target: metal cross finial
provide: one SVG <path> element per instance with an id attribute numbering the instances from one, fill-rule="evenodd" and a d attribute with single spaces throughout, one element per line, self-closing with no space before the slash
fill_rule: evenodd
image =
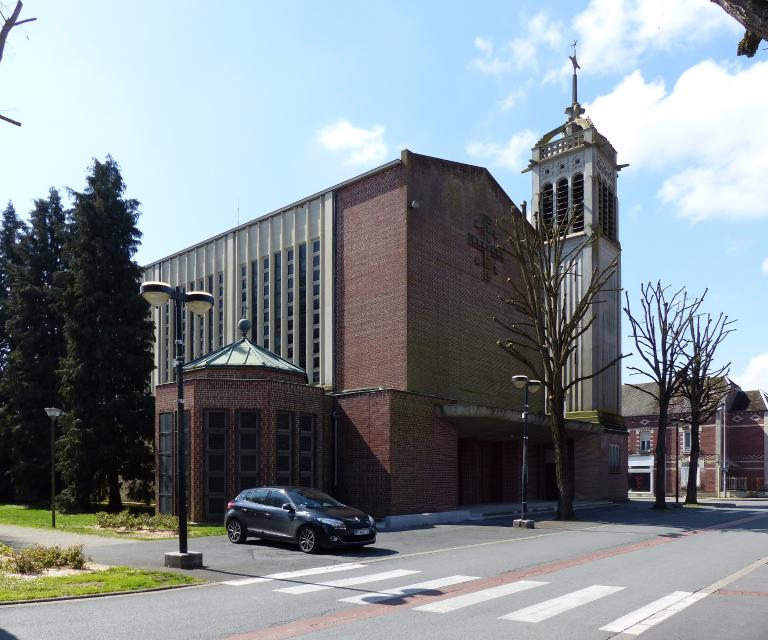
<path id="1" fill-rule="evenodd" d="M 577 40 L 573 40 L 575 41 L 571 45 L 573 49 L 573 56 L 569 56 L 574 68 L 574 75 L 576 71 L 576 69 L 580 69 L 580 65 L 579 67 L 577 60 L 576 53 Z"/>

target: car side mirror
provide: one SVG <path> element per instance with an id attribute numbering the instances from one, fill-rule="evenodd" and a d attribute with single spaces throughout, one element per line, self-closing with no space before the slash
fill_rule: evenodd
<path id="1" fill-rule="evenodd" d="M 286 510 L 290 512 L 295 512 L 295 510 L 293 506 L 289 503 L 285 503 L 283 504 L 282 505 L 282 509 Z"/>

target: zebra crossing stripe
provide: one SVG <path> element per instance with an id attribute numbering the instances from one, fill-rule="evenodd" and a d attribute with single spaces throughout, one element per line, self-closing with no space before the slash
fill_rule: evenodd
<path id="1" fill-rule="evenodd" d="M 548 582 L 528 581 L 517 581 L 443 600 L 415 607 L 413 610 L 424 611 L 439 613 L 446 613 L 477 604 L 549 584 Z"/>
<path id="2" fill-rule="evenodd" d="M 226 581 L 220 583 L 231 586 L 242 586 L 275 580 L 290 579 L 356 569 L 365 567 L 368 565 L 357 563 L 343 563 L 340 564 L 295 571 L 271 574 L 264 577 L 249 578 Z"/>
<path id="3" fill-rule="evenodd" d="M 632 635 L 638 635 L 652 627 L 664 621 L 691 605 L 703 599 L 709 594 L 701 592 L 696 592 L 671 605 L 640 623 L 634 625 L 624 631 L 625 634 Z"/>
<path id="4" fill-rule="evenodd" d="M 296 595 L 324 590 L 328 589 L 352 586 L 401 577 L 413 574 L 420 573 L 420 571 L 412 570 L 394 570 L 390 571 L 360 576 L 313 584 L 306 584 L 290 587 L 276 589 L 273 591 Z"/>
<path id="5" fill-rule="evenodd" d="M 455 575 L 438 579 L 374 593 L 363 594 L 346 598 L 340 599 L 339 602 L 345 602 L 362 605 L 372 604 L 414 595 L 421 594 L 444 587 L 479 579 L 480 578 L 475 576 Z"/>
<path id="6" fill-rule="evenodd" d="M 268 582 L 272 580 L 264 577 L 259 577 L 257 578 L 250 578 L 224 581 L 220 584 L 231 586 L 244 586 L 264 582 Z"/>
<path id="7" fill-rule="evenodd" d="M 536 623 L 540 622 L 624 589 L 624 587 L 597 585 L 592 586 L 522 609 L 500 617 L 499 619 Z"/>
<path id="8" fill-rule="evenodd" d="M 599 629 L 599 630 L 617 633 L 623 632 L 661 611 L 687 597 L 692 595 L 692 592 L 682 591 L 676 591 L 670 594 L 615 620 Z"/>

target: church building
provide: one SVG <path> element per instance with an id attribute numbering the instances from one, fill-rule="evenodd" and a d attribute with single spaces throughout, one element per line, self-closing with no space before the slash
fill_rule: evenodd
<path id="1" fill-rule="evenodd" d="M 157 395 L 156 437 L 158 510 L 174 511 L 174 340 L 183 341 L 189 437 L 189 507 L 192 520 L 218 520 L 228 500 L 244 487 L 272 483 L 312 485 L 377 516 L 450 509 L 469 504 L 519 501 L 521 480 L 522 392 L 513 387 L 510 376 L 528 373 L 495 343 L 505 335 L 493 317 L 510 318 L 506 279 L 521 276 L 503 249 L 505 239 L 495 223 L 517 208 L 487 169 L 404 151 L 400 158 L 143 267 L 145 279 L 212 293 L 215 304 L 205 318 L 184 310 L 178 336 L 169 306 L 152 311 L 156 326 L 154 387 Z M 543 137 L 532 150 L 533 211 L 545 219 L 578 209 L 580 221 L 572 241 L 588 233 L 601 236 L 579 263 L 583 274 L 611 261 L 619 251 L 616 152 L 586 117 L 577 100 L 574 74 L 574 94 L 566 123 Z M 620 367 L 616 365 L 577 386 L 567 402 L 567 427 L 575 499 L 623 499 L 627 492 L 627 440 L 622 420 Z M 600 370 L 620 352 L 619 270 L 603 295 L 568 374 L 575 377 Z M 532 394 L 529 421 L 529 500 L 557 498 L 550 429 L 541 392 Z"/>

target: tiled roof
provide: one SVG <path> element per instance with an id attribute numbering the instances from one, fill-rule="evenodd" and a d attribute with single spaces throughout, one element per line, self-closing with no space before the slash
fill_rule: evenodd
<path id="1" fill-rule="evenodd" d="M 257 367 L 307 376 L 305 371 L 296 365 L 284 359 L 243 337 L 237 341 L 188 363 L 184 367 L 185 371 L 205 368 L 220 367 Z"/>
<path id="2" fill-rule="evenodd" d="M 638 384 L 622 384 L 622 416 L 627 417 L 646 415 L 655 415 L 659 412 L 657 400 L 647 392 L 655 393 L 655 383 L 642 383 Z M 758 390 L 744 391 L 733 382 L 729 380 L 730 386 L 727 403 L 729 411 L 768 411 L 768 398 L 765 392 Z M 672 401 L 670 409 L 672 413 L 685 413 L 690 411 L 687 399 L 677 398 Z"/>

